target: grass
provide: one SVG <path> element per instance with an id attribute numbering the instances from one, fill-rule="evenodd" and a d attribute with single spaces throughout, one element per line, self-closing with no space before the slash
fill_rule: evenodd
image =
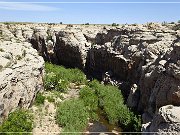
<path id="1" fill-rule="evenodd" d="M 62 66 L 59 66 L 48 63 L 46 63 L 45 66 L 46 71 L 45 88 L 47 90 L 54 90 L 62 92 L 65 92 L 67 90 L 70 83 L 75 83 L 79 85 L 87 83 L 86 82 L 86 77 L 84 73 L 81 70 L 77 69 L 67 69 Z"/>
<path id="2" fill-rule="evenodd" d="M 58 124 L 64 127 L 63 130 L 63 132 L 79 132 L 83 131 L 86 127 L 88 123 L 88 119 L 89 115 L 87 110 L 85 106 L 83 101 L 78 99 L 72 99 L 74 100 L 69 100 L 62 103 L 58 106 L 57 113 L 57 118 L 56 116 L 57 122 Z"/>
<path id="3" fill-rule="evenodd" d="M 70 83 L 74 83 L 79 85 L 83 84 L 87 85 L 80 90 L 80 95 L 79 99 L 75 99 L 63 102 L 58 105 L 56 114 L 57 116 L 57 123 L 62 126 L 65 132 L 81 132 L 87 127 L 88 117 L 90 121 L 98 120 L 97 112 L 99 108 L 102 110 L 105 117 L 109 122 L 111 124 L 120 125 L 124 131 L 140 131 L 141 127 L 141 121 L 140 117 L 134 114 L 124 103 L 124 99 L 120 91 L 117 87 L 109 85 L 104 85 L 99 83 L 98 81 L 94 80 L 88 83 L 85 76 L 83 72 L 78 69 L 67 69 L 62 66 L 53 65 L 47 62 L 45 66 L 46 68 L 46 73 L 47 73 L 45 82 L 45 86 L 46 90 L 52 90 L 57 92 L 57 93 L 61 92 L 65 92 L 69 86 Z M 55 100 L 51 97 L 47 97 L 48 101 L 53 102 Z"/>
<path id="4" fill-rule="evenodd" d="M 31 113 L 30 115 L 30 112 L 26 110 L 20 109 L 21 110 L 17 110 L 9 114 L 8 118 L 6 119 L 0 127 L 0 132 L 32 132 L 33 126 L 33 117 Z M 8 134 L 13 135 L 14 133 L 1 133 L 2 135 L 4 134 Z M 18 135 L 23 135 L 23 133 L 16 133 Z M 27 133 L 27 135 L 31 134 L 29 133 Z"/>
<path id="5" fill-rule="evenodd" d="M 122 95 L 120 91 L 117 87 L 109 85 L 104 85 L 99 83 L 98 81 L 94 80 L 88 84 L 91 89 L 94 89 L 98 97 L 98 103 L 99 107 L 103 110 L 109 122 L 109 123 L 118 125 L 119 123 L 124 130 L 125 131 L 140 131 L 141 129 L 141 121 L 140 117 L 135 115 L 124 103 L 124 100 Z"/>
<path id="6" fill-rule="evenodd" d="M 52 96 L 48 96 L 46 97 L 49 103 L 50 101 L 51 103 L 55 102 L 55 100 Z"/>
<path id="7" fill-rule="evenodd" d="M 82 132 L 84 128 L 85 129 L 87 121 L 87 117 L 88 117 L 90 121 L 98 120 L 98 116 L 97 114 L 98 108 L 102 109 L 105 117 L 109 122 L 111 124 L 113 124 L 118 125 L 122 127 L 124 131 L 140 131 L 141 127 L 141 118 L 133 113 L 124 103 L 124 100 L 122 95 L 120 91 L 117 87 L 109 85 L 104 85 L 99 83 L 99 82 L 95 80 L 89 83 L 88 82 L 88 86 L 86 86 L 80 90 L 80 97 L 81 98 L 68 101 L 62 102 L 58 108 L 57 115 L 57 120 L 58 124 L 64 127 L 64 131 L 69 132 Z M 76 123 L 77 121 L 83 125 L 82 127 L 78 124 Z"/>
<path id="8" fill-rule="evenodd" d="M 41 94 L 43 93 L 37 93 L 36 98 L 34 104 L 38 106 L 42 104 L 44 104 L 45 99 L 46 97 Z"/>
<path id="9" fill-rule="evenodd" d="M 87 86 L 83 88 L 80 90 L 80 99 L 83 100 L 84 103 L 86 107 L 88 112 L 89 112 L 90 118 L 90 119 L 94 121 L 94 120 L 98 120 L 98 116 L 96 112 L 97 112 L 98 108 L 98 99 L 97 95 L 96 95 L 94 90 Z"/>

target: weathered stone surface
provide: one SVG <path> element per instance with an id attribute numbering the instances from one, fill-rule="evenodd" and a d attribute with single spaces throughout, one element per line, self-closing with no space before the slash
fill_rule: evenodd
<path id="1" fill-rule="evenodd" d="M 55 50 L 57 58 L 59 63 L 64 65 L 67 66 L 73 67 L 77 67 L 81 69 L 84 69 L 86 61 L 87 53 L 88 48 L 89 50 L 89 45 L 90 45 L 87 41 L 82 32 L 77 30 L 71 30 L 66 29 L 68 30 L 59 31 L 59 32 L 56 36 L 57 38 L 55 46 Z"/>
<path id="2" fill-rule="evenodd" d="M 0 73 L 0 115 L 3 117 L 7 117 L 9 112 L 13 111 L 14 109 L 18 107 L 23 108 L 28 108 L 32 103 L 38 91 L 43 90 L 43 85 L 44 65 L 44 61 L 42 57 L 38 55 L 36 50 L 32 48 L 30 43 L 24 42 L 20 43 L 16 43 L 9 41 L 3 41 L 5 42 L 0 42 L 0 49 L 1 47 L 0 56 L 0 68 L 1 66 Z"/>
<path id="3" fill-rule="evenodd" d="M 161 107 L 157 113 L 154 117 L 151 123 L 146 123 L 148 124 L 143 125 L 144 129 L 147 129 L 145 130 L 143 131 L 145 132 L 154 132 L 154 134 L 160 135 L 158 134 L 178 135 L 180 131 L 180 117 L 179 113 L 180 111 L 180 107 L 171 105 L 167 105 L 162 107 Z M 149 133 L 143 133 L 145 135 Z"/>
<path id="4" fill-rule="evenodd" d="M 127 100 L 127 106 L 129 106 L 129 107 L 134 109 L 138 106 L 138 102 L 140 97 L 139 96 L 139 92 L 137 88 L 139 87 L 135 84 L 133 84 L 131 88 L 130 93 Z"/>
<path id="5" fill-rule="evenodd" d="M 98 45 L 94 45 L 93 48 L 90 49 L 88 53 L 87 64 L 87 70 L 93 74 L 100 74 L 101 77 L 101 74 L 107 71 L 109 71 L 113 72 L 114 75 L 118 77 L 122 80 L 127 80 L 127 76 L 129 68 L 128 67 L 128 60 L 126 60 L 123 56 L 118 53 L 115 53 L 111 48 L 109 45 L 110 44 L 106 44 L 102 46 Z"/>
<path id="6" fill-rule="evenodd" d="M 104 83 L 110 83 L 119 86 L 122 90 L 127 99 L 127 102 L 130 107 L 137 108 L 137 110 L 143 113 L 144 130 L 156 119 L 155 116 L 161 107 L 171 104 L 175 106 L 180 106 L 180 35 L 179 24 L 172 24 L 162 25 L 158 23 L 149 23 L 142 25 L 135 24 L 133 25 L 121 25 L 117 27 L 92 25 L 87 26 L 83 25 L 58 25 L 38 24 L 12 25 L 14 24 L 6 25 L 0 25 L 0 40 L 9 40 L 19 42 L 31 40 L 32 45 L 44 59 L 55 63 L 62 64 L 69 67 L 77 67 L 83 69 L 92 75 L 104 80 Z M 13 61 L 13 57 L 10 53 L 2 51 L 0 54 L 1 66 L 0 68 L 12 65 Z M 164 131 L 172 127 L 165 126 Z M 137 84 L 137 88 L 133 88 L 133 84 Z M 2 36 L 6 35 L 7 39 Z M 0 103 L 0 108 L 2 108 Z"/>

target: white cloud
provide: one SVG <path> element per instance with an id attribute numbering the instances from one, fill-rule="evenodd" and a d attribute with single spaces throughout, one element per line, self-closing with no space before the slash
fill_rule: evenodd
<path id="1" fill-rule="evenodd" d="M 24 3 L 8 3 L 0 1 L 0 9 L 10 10 L 14 10 L 27 11 L 55 11 L 59 9 L 54 7 L 42 5 L 38 4 Z"/>

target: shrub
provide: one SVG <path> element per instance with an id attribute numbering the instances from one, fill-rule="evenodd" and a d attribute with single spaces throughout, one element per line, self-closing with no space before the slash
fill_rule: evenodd
<path id="1" fill-rule="evenodd" d="M 45 67 L 46 69 L 46 74 L 47 72 L 45 79 L 46 77 L 45 82 L 45 89 L 50 90 L 56 90 L 61 92 L 65 92 L 67 89 L 69 85 L 69 83 L 75 83 L 80 85 L 81 84 L 85 84 L 86 82 L 86 77 L 85 75 L 81 70 L 77 69 L 67 69 L 62 66 L 53 65 L 49 63 L 46 63 Z"/>
<path id="2" fill-rule="evenodd" d="M 0 52 L 4 52 L 5 51 L 1 48 L 0 47 Z"/>
<path id="3" fill-rule="evenodd" d="M 89 25 L 89 23 L 85 23 L 85 25 Z"/>
<path id="4" fill-rule="evenodd" d="M 112 22 L 112 26 L 119 26 L 119 24 L 113 23 Z"/>
<path id="5" fill-rule="evenodd" d="M 106 85 L 101 84 L 96 80 L 90 81 L 92 82 L 87 83 L 86 77 L 83 72 L 78 69 L 65 69 L 64 67 L 50 64 L 46 62 L 46 72 L 47 72 L 45 84 L 45 88 L 49 90 L 62 91 L 68 88 L 69 83 L 84 84 L 88 85 L 80 90 L 80 98 L 67 101 L 64 102 L 59 105 L 56 113 L 57 117 L 57 123 L 64 127 L 64 132 L 82 132 L 85 128 L 88 122 L 87 118 L 90 118 L 90 120 L 98 120 L 97 112 L 99 106 L 103 111 L 109 123 L 116 124 L 120 124 L 125 131 L 140 131 L 141 125 L 141 119 L 137 116 L 124 104 L 124 100 L 120 90 L 116 86 Z"/>
<path id="6" fill-rule="evenodd" d="M 36 104 L 34 105 L 39 105 L 44 104 L 45 98 L 46 97 L 41 94 L 43 93 L 37 93 L 36 98 L 34 103 Z"/>
<path id="7" fill-rule="evenodd" d="M 69 82 L 74 83 L 81 84 L 85 84 L 87 82 L 85 74 L 80 70 L 76 68 L 74 69 L 69 69 L 67 70 L 68 73 L 68 70 L 69 70 L 69 73 L 67 77 Z"/>
<path id="8" fill-rule="evenodd" d="M 96 93 L 98 97 L 99 106 L 104 112 L 110 124 L 116 124 L 120 123 L 120 124 L 126 132 L 127 131 L 140 131 L 141 127 L 141 119 L 140 117 L 135 115 L 124 103 L 124 100 L 122 95 L 120 91 L 117 87 L 113 86 L 100 84 L 98 81 L 94 80 L 88 84 L 89 87 L 95 90 L 95 94 Z"/>
<path id="9" fill-rule="evenodd" d="M 17 110 L 9 114 L 8 118 L 6 119 L 0 127 L 0 132 L 32 132 L 33 126 L 33 117 L 31 113 L 26 110 L 20 109 L 21 110 Z M 3 134 L 17 134 L 22 135 L 26 133 L 23 133 L 0 133 Z M 31 134 L 29 133 L 27 133 L 27 134 Z"/>
<path id="10" fill-rule="evenodd" d="M 48 102 L 55 102 L 55 99 L 51 96 L 49 96 L 45 97 L 47 98 Z"/>
<path id="11" fill-rule="evenodd" d="M 58 73 L 55 71 L 53 73 L 53 69 L 52 72 L 48 73 L 48 70 L 45 78 L 45 89 L 48 90 L 56 90 L 61 92 L 65 92 L 67 89 L 69 83 L 67 79 L 65 77 L 65 81 L 63 78 L 64 78 L 62 74 Z"/>
<path id="12" fill-rule="evenodd" d="M 46 37 L 46 41 L 47 41 L 51 40 L 52 42 L 52 37 L 53 36 L 49 35 Z"/>
<path id="13" fill-rule="evenodd" d="M 122 94 L 120 92 L 117 87 L 111 86 L 105 86 L 101 84 L 97 85 L 96 85 L 95 89 L 99 99 L 99 105 L 105 112 L 108 119 L 111 124 L 115 124 L 115 123 L 117 124 L 118 122 L 119 110 L 120 112 L 119 108 L 121 108 L 123 104 L 124 101 L 123 98 Z"/>
<path id="14" fill-rule="evenodd" d="M 87 110 L 88 110 L 91 120 L 97 120 L 98 118 L 97 113 L 96 113 L 98 109 L 98 99 L 97 95 L 96 95 L 94 90 L 87 86 L 83 88 L 80 90 L 80 99 L 82 99 L 84 103 L 84 106 L 85 104 Z"/>
<path id="15" fill-rule="evenodd" d="M 57 121 L 58 124 L 64 127 L 63 133 L 64 132 L 81 132 L 86 128 L 88 121 L 88 119 L 89 115 L 87 110 L 85 106 L 83 101 L 78 99 L 72 99 L 74 100 L 69 100 L 64 102 L 59 105 L 57 109 L 57 113 L 56 117 Z"/>

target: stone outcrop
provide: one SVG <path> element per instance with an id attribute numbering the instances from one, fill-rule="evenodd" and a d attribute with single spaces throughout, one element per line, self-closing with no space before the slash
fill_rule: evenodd
<path id="1" fill-rule="evenodd" d="M 49 60 L 48 55 L 46 43 L 46 40 L 47 36 L 48 36 L 46 31 L 47 31 L 45 28 L 41 27 L 37 27 L 34 31 L 34 33 L 31 38 L 30 41 L 30 42 L 35 49 L 38 50 L 39 55 L 41 55 L 47 62 L 48 58 Z"/>
<path id="2" fill-rule="evenodd" d="M 143 130 L 154 132 L 173 131 L 170 124 L 175 123 L 174 121 L 165 123 L 169 126 L 162 126 L 154 125 L 155 122 L 161 114 L 162 108 L 167 105 L 173 105 L 171 111 L 180 105 L 180 35 L 179 24 L 170 24 L 164 25 L 152 23 L 141 25 L 136 24 L 132 25 L 122 25 L 115 27 L 110 26 L 76 25 L 55 25 L 41 24 L 9 25 L 0 24 L 0 35 L 3 35 L 5 40 L 16 41 L 18 42 L 29 41 L 32 45 L 45 60 L 50 61 L 57 64 L 61 64 L 70 67 L 77 67 L 102 80 L 106 83 L 110 83 L 114 85 L 119 86 L 126 98 L 128 106 L 133 108 L 142 113 L 143 121 Z M 9 60 L 3 58 L 2 67 L 8 64 Z M 163 116 L 167 115 L 167 111 L 163 111 Z M 179 130 L 178 127 L 174 132 Z M 156 130 L 156 126 L 160 130 Z"/>
<path id="3" fill-rule="evenodd" d="M 44 61 L 42 57 L 38 55 L 37 51 L 31 47 L 31 44 L 26 42 L 18 43 L 13 42 L 9 41 L 2 41 L 4 42 L 0 42 L 0 112 L 1 118 L 3 118 L 7 117 L 10 112 L 17 108 L 28 108 L 32 103 L 35 97 L 37 92 L 43 90 L 43 86 L 44 66 Z"/>
<path id="4" fill-rule="evenodd" d="M 91 44 L 88 43 L 82 32 L 80 32 L 77 30 L 71 30 L 66 29 L 68 30 L 62 30 L 56 35 L 56 39 L 55 50 L 58 62 L 63 65 L 73 67 L 77 67 L 81 69 L 84 69 L 86 61 L 87 54 L 87 50 L 88 50 Z"/>
<path id="5" fill-rule="evenodd" d="M 151 123 L 147 123 L 143 125 L 143 128 L 145 128 L 145 132 L 143 134 L 145 135 L 149 133 L 147 132 L 154 132 L 153 134 L 161 135 L 163 134 L 170 135 L 174 134 L 172 135 L 178 135 L 180 131 L 180 117 L 179 113 L 180 111 L 180 107 L 178 107 L 171 105 L 168 105 L 161 107 L 157 113 L 155 114 L 153 119 Z"/>

